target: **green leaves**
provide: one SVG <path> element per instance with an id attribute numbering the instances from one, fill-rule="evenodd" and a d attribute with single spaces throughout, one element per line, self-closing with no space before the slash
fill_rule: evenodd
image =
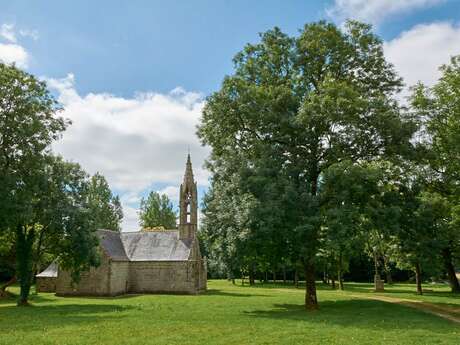
<path id="1" fill-rule="evenodd" d="M 430 89 L 420 84 L 414 87 L 411 101 L 413 109 L 423 121 L 426 131 L 426 135 L 429 139 L 429 145 L 434 154 L 430 157 L 429 162 L 430 166 L 438 172 L 441 172 L 444 182 L 452 182 L 460 180 L 460 93 L 460 56 L 451 58 L 451 63 L 440 68 L 442 75 L 438 83 Z"/>
<path id="2" fill-rule="evenodd" d="M 61 268 L 70 271 L 74 280 L 78 280 L 80 272 L 98 264 L 99 256 L 97 249 L 98 240 L 95 231 L 98 226 L 117 228 L 122 215 L 119 200 L 113 197 L 104 178 L 98 174 L 90 184 L 87 175 L 78 164 L 66 162 L 61 158 L 52 155 L 50 147 L 51 143 L 58 138 L 70 122 L 59 116 L 60 107 L 46 87 L 45 82 L 38 80 L 33 76 L 14 67 L 0 63 L 0 237 L 13 241 L 16 251 L 17 275 L 21 283 L 20 304 L 26 304 L 33 275 L 45 255 L 59 260 Z"/>
<path id="3" fill-rule="evenodd" d="M 123 218 L 123 213 L 119 198 L 119 197 L 113 195 L 107 182 L 104 176 L 98 173 L 91 177 L 88 193 L 91 215 L 94 219 L 98 229 L 105 229 L 119 231 L 121 230 L 121 222 Z"/>
<path id="4" fill-rule="evenodd" d="M 176 214 L 170 201 L 167 195 L 151 191 L 146 200 L 142 197 L 140 205 L 140 223 L 141 227 L 145 228 L 149 228 L 162 226 L 166 229 L 172 229 L 176 228 Z"/>
<path id="5" fill-rule="evenodd" d="M 366 182 L 367 176 L 358 170 L 356 163 L 383 159 L 388 160 L 407 156 L 414 149 L 410 141 L 416 128 L 411 118 L 403 116 L 394 97 L 403 84 L 391 65 L 385 61 L 381 40 L 371 32 L 371 26 L 351 21 L 342 30 L 331 23 L 321 21 L 306 25 L 297 37 L 290 37 L 276 28 L 261 34 L 260 42 L 246 45 L 235 57 L 235 72 L 224 79 L 221 89 L 208 98 L 198 130 L 199 138 L 212 149 L 209 166 L 217 178 L 214 183 L 222 189 L 238 180 L 237 198 L 247 194 L 253 198 L 247 223 L 227 230 L 243 233 L 249 258 L 265 256 L 264 260 L 276 262 L 281 257 L 297 262 L 312 263 L 320 247 L 321 228 L 325 219 L 319 207 L 323 192 L 331 196 L 327 191 L 319 189 L 326 172 L 336 164 L 348 161 L 349 175 L 340 175 L 349 195 L 337 194 L 348 202 L 354 197 L 355 205 L 331 207 L 327 214 L 330 227 L 339 228 L 340 221 L 346 222 L 351 230 L 365 208 L 362 201 L 377 193 L 369 189 L 375 185 Z M 221 196 L 213 190 L 212 202 L 220 203 L 214 200 Z M 217 218 L 205 210 L 205 218 Z M 224 227 L 213 221 L 220 230 Z"/>

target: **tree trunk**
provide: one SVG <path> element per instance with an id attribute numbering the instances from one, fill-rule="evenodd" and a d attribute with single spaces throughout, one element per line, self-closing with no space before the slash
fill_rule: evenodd
<path id="1" fill-rule="evenodd" d="M 268 273 L 269 272 L 265 271 L 264 280 L 265 283 L 268 283 Z"/>
<path id="2" fill-rule="evenodd" d="M 334 289 L 336 289 L 335 278 L 333 275 L 331 278 L 331 285 L 332 289 L 336 290 Z"/>
<path id="3" fill-rule="evenodd" d="M 6 291 L 7 288 L 17 282 L 16 276 L 13 276 L 10 280 L 3 284 L 0 288 L 0 297 L 5 297 L 9 294 Z"/>
<path id="4" fill-rule="evenodd" d="M 254 267 L 255 266 L 251 265 L 249 271 L 249 283 L 251 286 L 255 284 L 255 276 Z"/>
<path id="5" fill-rule="evenodd" d="M 274 269 L 272 273 L 273 278 L 273 282 L 275 285 L 276 281 L 276 272 Z"/>
<path id="6" fill-rule="evenodd" d="M 296 266 L 294 276 L 294 283 L 296 288 L 300 287 L 299 286 L 299 279 L 298 270 Z"/>
<path id="7" fill-rule="evenodd" d="M 326 268 L 326 266 L 323 271 L 322 282 L 327 285 L 328 283 Z"/>
<path id="8" fill-rule="evenodd" d="M 28 298 L 33 276 L 32 247 L 35 236 L 35 231 L 32 227 L 28 230 L 26 226 L 18 225 L 16 229 L 17 253 L 16 251 L 17 259 L 17 274 L 20 284 L 20 293 L 17 305 L 22 306 L 28 305 Z"/>
<path id="9" fill-rule="evenodd" d="M 339 254 L 338 273 L 338 278 L 339 288 L 340 290 L 344 290 L 344 287 L 342 273 L 343 260 L 342 253 Z"/>
<path id="10" fill-rule="evenodd" d="M 304 264 L 305 274 L 306 289 L 305 300 L 305 308 L 308 310 L 314 310 L 318 309 L 318 304 L 316 291 L 315 274 L 315 267 L 312 259 Z"/>
<path id="11" fill-rule="evenodd" d="M 374 251 L 373 255 L 374 257 L 374 267 L 375 273 L 374 275 L 375 277 L 378 276 L 380 280 L 380 277 L 378 267 L 379 266 L 378 263 L 378 257 L 377 252 Z"/>
<path id="12" fill-rule="evenodd" d="M 284 264 L 283 266 L 283 284 L 286 284 L 286 279 L 287 281 L 286 274 L 287 276 L 286 272 L 286 268 Z"/>
<path id="13" fill-rule="evenodd" d="M 448 246 L 442 250 L 442 254 L 445 268 L 446 269 L 451 288 L 452 293 L 460 293 L 460 285 L 458 279 L 457 280 L 455 269 L 452 262 L 452 255 L 451 250 Z"/>
<path id="14" fill-rule="evenodd" d="M 392 276 L 391 271 L 386 271 L 386 279 L 388 284 L 393 284 Z"/>
<path id="15" fill-rule="evenodd" d="M 416 286 L 418 295 L 422 295 L 423 293 L 422 289 L 421 274 L 421 270 L 419 262 L 418 261 L 415 265 L 416 284 Z"/>
<path id="16" fill-rule="evenodd" d="M 33 269 L 33 280 L 35 283 L 35 275 L 39 273 L 40 273 L 41 267 L 40 268 L 41 263 L 42 251 L 42 247 L 43 241 L 45 234 L 47 228 L 45 227 L 40 231 L 38 239 L 36 251 Z"/>
<path id="17" fill-rule="evenodd" d="M 384 262 L 385 270 L 386 279 L 388 284 L 393 284 L 392 276 L 391 273 L 391 269 L 388 260 L 387 256 L 384 255 L 383 258 Z"/>

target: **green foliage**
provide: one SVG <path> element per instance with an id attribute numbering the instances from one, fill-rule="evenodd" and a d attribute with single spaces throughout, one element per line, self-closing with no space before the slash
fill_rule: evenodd
<path id="1" fill-rule="evenodd" d="M 252 235 L 249 229 L 250 213 L 253 206 L 254 208 L 254 201 L 250 194 L 242 193 L 239 189 L 238 176 L 234 175 L 231 179 L 231 183 L 223 183 L 216 175 L 213 180 L 210 188 L 203 201 L 203 211 L 206 216 L 203 220 L 200 229 L 200 234 L 204 240 L 211 271 L 215 270 L 219 274 L 224 274 L 228 277 L 234 277 L 239 275 L 241 269 L 247 270 L 249 266 L 252 262 L 257 262 L 254 245 L 248 237 Z M 222 264 L 226 267 L 225 272 L 222 272 Z"/>
<path id="2" fill-rule="evenodd" d="M 97 173 L 91 177 L 89 189 L 89 201 L 91 212 L 91 216 L 95 218 L 96 227 L 99 229 L 106 229 L 120 231 L 121 229 L 121 222 L 123 218 L 123 213 L 119 197 L 113 195 L 107 182 L 104 176 L 98 173 Z"/>
<path id="3" fill-rule="evenodd" d="M 440 68 L 442 75 L 437 84 L 430 88 L 424 86 L 420 84 L 415 87 L 412 97 L 412 105 L 414 110 L 424 122 L 427 136 L 430 140 L 430 150 L 432 154 L 428 156 L 430 165 L 442 178 L 445 183 L 449 182 L 460 181 L 460 56 L 456 56 L 451 59 L 451 63 Z"/>
<path id="4" fill-rule="evenodd" d="M 224 79 L 221 89 L 208 98 L 198 132 L 202 142 L 212 148 L 209 164 L 211 171 L 222 179 L 221 184 L 231 184 L 230 177 L 237 174 L 242 183 L 239 189 L 240 194 L 250 193 L 256 200 L 256 207 L 252 209 L 251 223 L 235 230 L 250 239 L 274 261 L 280 258 L 280 251 L 293 262 L 301 262 L 309 271 L 309 277 L 307 306 L 315 307 L 316 301 L 314 290 L 314 261 L 320 245 L 320 213 L 318 187 L 322 174 L 334 164 L 349 159 L 352 163 L 383 158 L 394 159 L 413 152 L 409 141 L 417 125 L 410 117 L 403 117 L 394 97 L 402 85 L 391 65 L 385 61 L 381 40 L 372 33 L 370 26 L 351 21 L 341 30 L 331 23 L 319 22 L 305 25 L 298 37 L 290 37 L 276 28 L 263 33 L 259 43 L 247 45 L 234 59 L 234 73 Z"/>
<path id="5" fill-rule="evenodd" d="M 151 191 L 148 196 L 147 199 L 143 198 L 141 199 L 139 215 L 140 217 L 140 224 L 142 228 L 148 228 L 162 226 L 167 229 L 171 229 L 176 228 L 176 213 L 173 209 L 173 206 L 167 195 Z"/>
<path id="6" fill-rule="evenodd" d="M 381 201 L 382 191 L 382 172 L 377 164 L 354 164 L 350 161 L 346 161 L 330 166 L 323 174 L 320 186 L 322 222 L 323 226 L 321 235 L 322 241 L 321 254 L 334 264 L 331 270 L 336 270 L 341 289 L 343 289 L 342 278 L 343 272 L 347 270 L 349 259 L 363 250 L 369 237 L 369 230 L 375 227 L 377 210 L 381 210 L 384 206 Z"/>
<path id="7" fill-rule="evenodd" d="M 440 68 L 442 75 L 438 82 L 431 89 L 420 84 L 415 87 L 411 100 L 413 112 L 420 118 L 423 125 L 424 131 L 420 136 L 425 140 L 430 153 L 425 157 L 424 162 L 428 168 L 426 179 L 427 189 L 430 194 L 428 205 L 431 211 L 430 215 L 431 219 L 437 219 L 437 227 L 441 226 L 444 231 L 436 230 L 439 234 L 444 247 L 442 250 L 445 267 L 452 285 L 452 290 L 460 293 L 460 284 L 455 276 L 453 260 L 460 257 L 460 226 L 456 220 L 460 203 L 460 123 L 460 56 L 452 58 L 450 64 L 445 65 Z M 441 203 L 446 211 L 443 218 L 439 218 L 440 207 Z"/>
<path id="8" fill-rule="evenodd" d="M 39 255 L 47 253 L 57 257 L 62 268 L 70 271 L 74 282 L 79 280 L 80 273 L 99 264 L 99 254 L 97 250 L 98 239 L 95 233 L 98 223 L 92 213 L 94 210 L 91 195 L 92 182 L 78 164 L 66 162 L 59 157 L 52 157 L 45 170 L 46 184 L 43 188 L 43 195 L 40 200 L 42 205 L 43 213 L 37 222 L 42 228 L 39 235 L 41 248 L 37 248 Z"/>
<path id="9" fill-rule="evenodd" d="M 60 108 L 46 87 L 45 83 L 13 66 L 0 64 L 0 233 L 0 237 L 6 238 L 15 245 L 6 249 L 16 257 L 15 272 L 21 286 L 19 305 L 26 305 L 33 277 L 43 254 L 51 255 L 58 258 L 62 268 L 70 270 L 74 281 L 78 280 L 80 272 L 98 263 L 97 242 L 94 223 L 88 202 L 89 181 L 87 176 L 77 164 L 64 162 L 61 158 L 52 156 L 49 145 L 59 137 L 69 123 L 58 115 Z"/>

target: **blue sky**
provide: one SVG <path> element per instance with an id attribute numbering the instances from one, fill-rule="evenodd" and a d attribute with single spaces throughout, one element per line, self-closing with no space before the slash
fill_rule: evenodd
<path id="1" fill-rule="evenodd" d="M 208 174 L 201 167 L 209 149 L 201 147 L 193 133 L 207 95 L 218 88 L 224 76 L 232 72 L 232 56 L 248 42 L 256 42 L 259 33 L 275 26 L 294 36 L 305 23 L 322 19 L 334 21 L 339 25 L 349 17 L 375 24 L 375 31 L 384 39 L 386 55 L 410 85 L 419 80 L 431 85 L 437 78 L 436 66 L 448 62 L 449 56 L 460 53 L 460 0 L 397 0 L 265 1 L 77 1 L 0 1 L 0 60 L 12 62 L 48 81 L 50 87 L 66 108 L 64 114 L 74 122 L 54 149 L 68 159 L 80 162 L 89 173 L 99 171 L 106 175 L 114 191 L 121 195 L 126 211 L 125 230 L 135 230 L 137 221 L 136 210 L 140 197 L 153 189 L 166 193 L 175 200 L 189 145 L 201 196 L 206 191 Z"/>

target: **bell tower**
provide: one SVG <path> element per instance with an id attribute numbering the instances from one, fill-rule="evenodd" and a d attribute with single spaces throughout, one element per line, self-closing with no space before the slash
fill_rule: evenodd
<path id="1" fill-rule="evenodd" d="M 180 208 L 179 231 L 179 235 L 180 239 L 195 239 L 197 228 L 197 186 L 193 175 L 192 166 L 190 158 L 190 154 L 188 154 L 183 182 L 180 187 L 180 200 L 179 204 Z"/>

